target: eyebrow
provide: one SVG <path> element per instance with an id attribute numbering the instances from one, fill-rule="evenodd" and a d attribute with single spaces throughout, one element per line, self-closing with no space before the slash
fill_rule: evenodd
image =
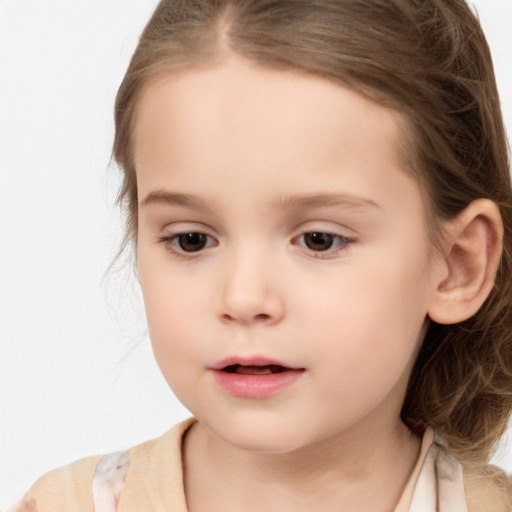
<path id="1" fill-rule="evenodd" d="M 212 210 L 211 204 L 199 197 L 190 194 L 180 193 L 175 193 L 163 190 L 157 190 L 149 193 L 141 202 L 141 206 L 145 206 L 155 204 L 155 205 L 182 206 L 208 211 Z"/>
<path id="2" fill-rule="evenodd" d="M 301 209 L 339 206 L 356 208 L 369 207 L 381 209 L 380 205 L 371 199 L 345 193 L 320 193 L 322 194 L 300 195 L 284 196 L 273 202 L 272 206 L 277 209 Z M 164 190 L 157 190 L 149 193 L 141 202 L 141 206 L 155 205 L 182 206 L 212 212 L 213 208 L 211 204 L 198 196 L 182 193 L 171 192 Z"/>
<path id="3" fill-rule="evenodd" d="M 371 199 L 362 197 L 356 195 L 345 193 L 324 193 L 322 194 L 287 196 L 283 197 L 276 201 L 275 206 L 282 209 L 297 208 L 313 208 L 339 206 L 350 207 L 369 207 L 381 209 L 380 205 Z"/>

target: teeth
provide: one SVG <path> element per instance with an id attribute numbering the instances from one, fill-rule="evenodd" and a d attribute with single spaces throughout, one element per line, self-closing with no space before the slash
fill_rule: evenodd
<path id="1" fill-rule="evenodd" d="M 254 375 L 260 375 L 271 374 L 272 372 L 269 366 L 239 366 L 237 369 L 237 373 L 239 374 Z"/>
<path id="2" fill-rule="evenodd" d="M 223 370 L 229 373 L 233 373 L 247 375 L 264 375 L 283 372 L 287 369 L 278 365 L 267 365 L 263 366 L 249 365 L 244 365 L 246 366 L 236 364 L 228 366 Z"/>

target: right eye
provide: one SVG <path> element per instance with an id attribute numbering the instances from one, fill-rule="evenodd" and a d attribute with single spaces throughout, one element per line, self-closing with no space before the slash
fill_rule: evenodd
<path id="1" fill-rule="evenodd" d="M 164 243 L 171 251 L 179 253 L 181 252 L 190 253 L 194 253 L 211 246 L 215 243 L 214 239 L 210 236 L 199 232 L 190 232 L 186 233 L 182 233 L 174 235 L 161 237 L 159 240 Z"/>

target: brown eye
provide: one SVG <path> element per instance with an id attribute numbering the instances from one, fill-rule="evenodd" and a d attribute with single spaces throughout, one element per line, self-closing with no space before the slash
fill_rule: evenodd
<path id="1" fill-rule="evenodd" d="M 326 253 L 331 254 L 348 247 L 354 240 L 354 239 L 346 237 L 340 234 L 324 232 L 307 232 L 296 238 L 296 244 L 318 253 Z"/>
<path id="2" fill-rule="evenodd" d="M 163 243 L 167 251 L 178 257 L 187 257 L 188 254 L 191 258 L 194 253 L 198 253 L 208 248 L 216 245 L 216 241 L 212 236 L 199 232 L 183 232 L 172 235 L 162 236 L 158 238 L 158 242 Z"/>
<path id="3" fill-rule="evenodd" d="M 331 249 L 336 236 L 328 233 L 320 232 L 310 232 L 303 235 L 304 239 L 304 243 L 306 247 L 314 251 L 325 251 Z"/>
<path id="4" fill-rule="evenodd" d="M 182 250 L 186 252 L 194 252 L 199 251 L 206 247 L 207 239 L 208 238 L 206 234 L 195 232 L 181 234 L 176 236 L 177 243 Z"/>

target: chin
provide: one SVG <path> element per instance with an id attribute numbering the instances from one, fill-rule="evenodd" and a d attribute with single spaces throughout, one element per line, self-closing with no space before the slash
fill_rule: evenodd
<path id="1" fill-rule="evenodd" d="M 242 432 L 227 433 L 230 435 L 223 433 L 222 438 L 224 441 L 239 449 L 247 452 L 271 454 L 281 454 L 290 453 L 295 451 L 302 447 L 302 443 L 298 442 L 296 437 L 292 443 L 289 432 L 281 435 L 275 432 L 269 433 L 265 435 L 252 435 L 252 433 Z"/>
<path id="2" fill-rule="evenodd" d="M 297 422 L 287 422 L 282 415 L 269 414 L 234 414 L 224 422 L 218 417 L 211 421 L 207 418 L 197 418 L 206 427 L 208 431 L 224 442 L 243 451 L 257 453 L 278 454 L 291 453 L 315 441 L 314 439 L 308 439 L 307 433 L 302 429 L 297 428 Z"/>

